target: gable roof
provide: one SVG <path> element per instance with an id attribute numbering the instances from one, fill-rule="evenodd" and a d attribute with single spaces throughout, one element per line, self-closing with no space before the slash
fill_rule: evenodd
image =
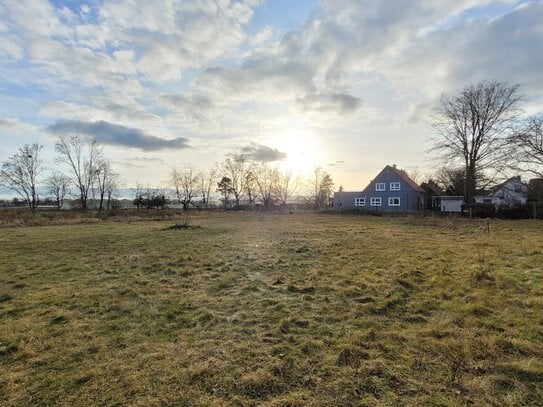
<path id="1" fill-rule="evenodd" d="M 367 191 L 370 187 L 383 173 L 387 172 L 392 172 L 396 175 L 407 184 L 415 191 L 420 192 L 425 192 L 416 182 L 409 177 L 405 171 L 399 169 L 394 166 L 387 165 L 368 185 L 363 191 Z"/>
<path id="2" fill-rule="evenodd" d="M 514 176 L 497 185 L 496 185 L 489 190 L 490 194 L 492 194 L 498 192 L 503 188 L 507 188 L 508 184 L 512 183 L 520 185 L 527 186 L 527 184 L 521 180 L 520 176 Z"/>

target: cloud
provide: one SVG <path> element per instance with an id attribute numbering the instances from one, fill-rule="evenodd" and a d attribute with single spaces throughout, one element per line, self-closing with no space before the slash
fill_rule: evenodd
<path id="1" fill-rule="evenodd" d="M 210 112 L 215 109 L 215 105 L 213 101 L 209 96 L 201 94 L 202 95 L 191 95 L 187 96 L 181 95 L 173 95 L 163 95 L 159 97 L 159 100 L 167 106 L 174 109 L 175 111 L 179 111 L 188 117 L 204 122 L 209 121 Z"/>
<path id="2" fill-rule="evenodd" d="M 287 158 L 287 154 L 278 150 L 278 149 L 273 148 L 256 143 L 252 143 L 242 148 L 242 154 L 246 157 L 251 160 L 262 162 L 268 162 L 279 161 L 283 160 Z"/>
<path id="3" fill-rule="evenodd" d="M 297 99 L 296 101 L 302 111 L 333 112 L 341 115 L 353 113 L 360 107 L 362 103 L 361 99 L 345 93 L 316 93 L 312 94 L 309 94 Z"/>
<path id="4" fill-rule="evenodd" d="M 164 160 L 159 158 L 153 157 L 134 157 L 134 158 L 122 160 L 123 161 L 115 161 L 114 163 L 126 168 L 147 168 L 150 166 L 162 166 L 166 164 Z"/>
<path id="5" fill-rule="evenodd" d="M 3 32 L 0 41 L 0 55 L 16 59 L 25 59 L 25 84 L 35 83 L 57 89 L 61 81 L 69 81 L 75 84 L 127 93 L 122 84 L 126 82 L 143 81 L 146 85 L 180 80 L 186 69 L 204 67 L 209 61 L 234 54 L 248 37 L 245 31 L 259 2 L 254 0 L 225 1 L 169 0 L 155 4 L 145 0 L 133 0 L 124 2 L 104 1 L 92 7 L 81 5 L 79 13 L 46 1 L 34 0 L 7 0 L 6 6 L 0 5 L 0 17 Z"/>
<path id="6" fill-rule="evenodd" d="M 18 121 L 11 119 L 1 119 L 0 117 L 0 127 L 11 128 L 15 128 L 20 126 L 20 124 Z"/>
<path id="7" fill-rule="evenodd" d="M 346 161 L 342 160 L 338 160 L 334 162 L 328 164 L 329 167 L 333 167 L 340 166 L 346 164 Z"/>
<path id="8" fill-rule="evenodd" d="M 20 121 L 18 118 L 0 118 L 0 127 L 9 130 L 5 133 L 14 134 L 19 134 L 17 135 L 26 134 L 37 134 L 39 130 L 37 127 L 31 124 Z"/>
<path id="9" fill-rule="evenodd" d="M 169 140 L 146 134 L 139 129 L 131 128 L 103 121 L 92 122 L 88 122 L 76 120 L 61 120 L 48 127 L 47 130 L 52 133 L 60 135 L 64 135 L 72 133 L 79 134 L 95 139 L 107 145 L 122 146 L 139 149 L 145 151 L 154 151 L 170 149 L 182 149 L 189 148 L 188 139 L 181 137 Z"/>

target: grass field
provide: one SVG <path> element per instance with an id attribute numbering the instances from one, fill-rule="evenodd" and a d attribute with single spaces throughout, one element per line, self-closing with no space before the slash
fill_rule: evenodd
<path id="1" fill-rule="evenodd" d="M 457 221 L 455 227 L 443 219 L 391 218 L 305 214 L 239 213 L 198 214 L 191 222 L 194 228 L 171 230 L 172 221 L 112 222 L 72 225 L 0 228 L 0 405 L 50 405 L 182 405 L 295 406 L 318 405 L 543 405 L 543 223 L 531 221 L 491 221 L 489 232 L 484 221 Z"/>

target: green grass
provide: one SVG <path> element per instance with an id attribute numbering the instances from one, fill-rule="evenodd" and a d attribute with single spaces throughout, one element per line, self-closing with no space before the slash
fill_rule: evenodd
<path id="1" fill-rule="evenodd" d="M 439 219 L 389 218 L 303 214 L 201 213 L 191 219 L 192 229 L 168 229 L 174 221 L 110 222 L 29 227 L 0 228 L 0 405 L 184 405 L 291 406 L 324 405 L 540 405 L 543 393 L 543 224 L 531 221 L 492 221 L 489 232 L 477 221 L 456 221 L 456 228 Z"/>

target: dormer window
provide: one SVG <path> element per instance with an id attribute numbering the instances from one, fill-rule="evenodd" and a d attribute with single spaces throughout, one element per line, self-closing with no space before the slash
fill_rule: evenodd
<path id="1" fill-rule="evenodd" d="M 399 191 L 400 189 L 400 184 L 401 186 L 400 182 L 391 182 L 390 185 L 390 190 L 393 191 Z"/>
<path id="2" fill-rule="evenodd" d="M 386 185 L 385 183 L 377 183 L 375 184 L 376 188 L 376 191 L 385 191 Z"/>

